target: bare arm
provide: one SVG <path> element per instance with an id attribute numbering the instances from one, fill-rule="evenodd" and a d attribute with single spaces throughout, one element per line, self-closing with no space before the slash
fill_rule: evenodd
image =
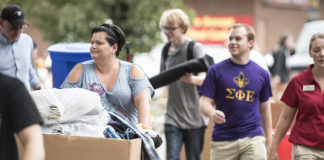
<path id="1" fill-rule="evenodd" d="M 201 96 L 200 101 L 200 111 L 207 116 L 214 120 L 215 123 L 220 124 L 225 123 L 226 121 L 224 113 L 221 111 L 216 109 L 214 100 L 210 98 L 205 96 Z"/>
<path id="2" fill-rule="evenodd" d="M 276 86 L 281 83 L 281 79 L 279 75 L 275 75 L 272 77 L 272 81 L 274 85 L 275 86 Z"/>
<path id="3" fill-rule="evenodd" d="M 179 79 L 182 82 L 189 83 L 193 84 L 197 86 L 201 86 L 206 76 L 206 72 L 201 72 L 197 75 L 195 75 L 191 73 L 187 73 Z"/>
<path id="4" fill-rule="evenodd" d="M 272 128 L 272 118 L 270 106 L 269 100 L 266 101 L 261 103 L 260 104 L 260 113 L 262 117 L 262 118 L 261 122 L 263 130 L 266 140 L 266 148 L 268 152 L 269 148 L 272 138 L 271 132 Z"/>
<path id="5" fill-rule="evenodd" d="M 79 62 L 70 72 L 68 76 L 68 81 L 72 83 L 78 82 L 80 79 L 80 78 L 82 71 L 82 66 Z"/>
<path id="6" fill-rule="evenodd" d="M 135 96 L 134 101 L 138 111 L 138 123 L 141 123 L 145 125 L 146 126 L 150 126 L 150 109 L 151 97 L 151 93 L 150 88 L 143 89 L 140 93 Z M 133 65 L 132 68 L 131 73 L 131 77 L 136 79 L 143 78 L 144 78 L 144 73 L 135 65 Z"/>
<path id="7" fill-rule="evenodd" d="M 146 88 L 138 94 L 136 96 L 134 100 L 135 102 L 135 104 L 138 110 L 138 123 L 141 123 L 145 125 L 146 126 L 150 126 L 150 101 L 151 103 L 150 89 L 148 88 Z"/>
<path id="8" fill-rule="evenodd" d="M 268 157 L 269 160 L 278 160 L 277 149 L 281 141 L 285 135 L 291 124 L 294 118 L 297 111 L 297 108 L 293 108 L 288 106 L 285 104 L 283 109 L 281 113 L 275 129 L 275 134 L 273 138 L 272 142 L 270 146 Z"/>
<path id="9" fill-rule="evenodd" d="M 43 141 L 43 136 L 41 130 L 41 128 L 39 124 L 35 124 L 25 128 L 18 132 L 18 137 L 22 145 L 23 149 L 23 155 L 22 160 L 44 160 L 45 158 L 45 153 Z"/>

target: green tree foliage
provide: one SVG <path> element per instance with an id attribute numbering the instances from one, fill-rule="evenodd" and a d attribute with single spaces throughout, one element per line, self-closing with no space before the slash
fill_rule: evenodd
<path id="1" fill-rule="evenodd" d="M 132 54 L 137 53 L 146 52 L 152 49 L 157 43 L 161 42 L 161 34 L 159 24 L 160 16 L 164 10 L 172 8 L 183 8 L 189 15 L 193 15 L 193 10 L 184 7 L 182 0 L 1 0 L 0 5 L 8 4 L 9 2 L 21 5 L 26 12 L 30 21 L 45 32 L 45 39 L 53 43 L 64 42 L 75 42 L 79 41 L 90 42 L 90 32 L 93 27 L 103 23 L 106 19 L 111 19 L 113 23 L 119 25 L 123 30 L 125 32 L 127 41 L 129 41 Z"/>

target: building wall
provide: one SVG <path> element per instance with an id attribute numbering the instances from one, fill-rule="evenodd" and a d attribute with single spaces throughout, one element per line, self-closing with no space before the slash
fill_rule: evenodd
<path id="1" fill-rule="evenodd" d="M 305 9 L 277 7 L 266 5 L 260 0 L 255 0 L 255 14 L 253 15 L 255 23 L 256 36 L 258 45 L 260 45 L 261 51 L 264 53 L 271 51 L 273 47 L 277 45 L 280 37 L 284 33 L 288 32 L 293 34 L 297 38 L 300 31 L 303 25 L 307 20 L 307 10 Z"/>
<path id="2" fill-rule="evenodd" d="M 195 9 L 198 15 L 204 14 L 221 15 L 249 15 L 253 18 L 254 24 L 254 28 L 256 32 L 256 46 L 255 48 L 263 53 L 267 53 L 276 45 L 281 34 L 285 32 L 290 32 L 297 38 L 303 24 L 307 19 L 307 11 L 306 9 L 275 7 L 265 5 L 262 0 L 222 0 L 202 0 L 198 1 L 194 0 L 184 0 L 186 5 Z"/>
<path id="3" fill-rule="evenodd" d="M 184 0 L 186 6 L 190 6 L 196 10 L 197 14 L 219 14 L 223 15 L 236 14 L 253 15 L 253 5 L 254 0 L 202 0 L 196 1 L 198 0 Z"/>

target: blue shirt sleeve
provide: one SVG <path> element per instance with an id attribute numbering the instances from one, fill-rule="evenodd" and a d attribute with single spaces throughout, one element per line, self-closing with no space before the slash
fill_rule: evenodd
<path id="1" fill-rule="evenodd" d="M 155 92 L 147 77 L 145 76 L 144 78 L 140 79 L 138 79 L 130 78 L 130 85 L 132 92 L 132 97 L 135 98 L 135 96 L 143 90 L 147 88 L 150 88 L 151 93 L 151 97 L 153 97 L 155 93 Z"/>
<path id="2" fill-rule="evenodd" d="M 80 81 L 73 83 L 72 83 L 68 81 L 68 76 L 61 85 L 60 87 L 61 89 L 66 88 L 82 88 L 81 85 L 81 81 Z"/>

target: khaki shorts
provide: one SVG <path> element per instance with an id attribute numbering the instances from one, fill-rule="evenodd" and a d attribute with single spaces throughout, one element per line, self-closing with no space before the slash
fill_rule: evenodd
<path id="1" fill-rule="evenodd" d="M 297 145 L 293 144 L 292 149 L 292 159 L 295 160 L 306 160 L 304 159 L 311 160 L 324 160 L 324 149 L 320 149 L 312 147 L 305 146 L 301 145 Z"/>
<path id="2" fill-rule="evenodd" d="M 241 139 L 233 141 L 213 141 L 211 144 L 211 160 L 265 160 L 267 159 L 267 155 L 265 145 L 265 138 L 262 136 L 257 136 L 255 137 L 248 137 Z"/>

